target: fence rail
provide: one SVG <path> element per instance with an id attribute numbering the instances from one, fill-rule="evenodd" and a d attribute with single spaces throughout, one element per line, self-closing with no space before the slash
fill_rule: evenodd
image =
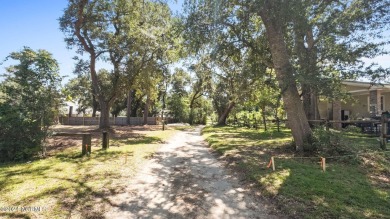
<path id="1" fill-rule="evenodd" d="M 60 124 L 65 125 L 98 125 L 100 120 L 100 117 L 60 117 L 59 120 Z M 127 118 L 125 117 L 110 117 L 109 119 L 110 125 L 127 125 Z M 143 125 L 143 121 L 144 121 L 143 117 L 130 117 L 130 125 Z M 158 117 L 148 117 L 147 120 L 147 124 L 150 125 L 157 125 L 158 122 L 160 118 Z"/>

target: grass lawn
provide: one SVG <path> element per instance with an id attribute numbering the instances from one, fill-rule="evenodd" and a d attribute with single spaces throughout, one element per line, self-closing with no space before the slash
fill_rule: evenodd
<path id="1" fill-rule="evenodd" d="M 327 171 L 322 173 L 318 158 L 297 158 L 301 156 L 296 154 L 291 146 L 292 139 L 290 130 L 283 129 L 279 133 L 274 129 L 267 131 L 233 127 L 213 127 L 209 126 L 203 129 L 203 134 L 210 145 L 214 149 L 226 160 L 231 167 L 251 182 L 256 184 L 260 191 L 277 206 L 278 211 L 290 218 L 390 218 L 390 154 L 388 150 L 385 154 L 379 147 L 379 142 L 374 138 L 361 134 L 351 133 L 342 133 L 342 144 L 349 149 L 351 154 L 364 153 L 358 156 L 327 158 Z M 266 167 L 271 156 L 275 156 L 276 171 Z"/>
<path id="2" fill-rule="evenodd" d="M 4 164 L 0 165 L 0 218 L 100 218 L 107 208 L 112 205 L 107 197 L 122 191 L 128 186 L 128 181 L 144 163 L 158 148 L 161 142 L 168 139 L 176 131 L 172 129 L 163 132 L 158 130 L 141 132 L 132 137 L 123 135 L 117 138 L 113 137 L 110 141 L 110 147 L 106 152 L 98 147 L 92 147 L 92 155 L 81 157 L 79 145 L 67 148 L 46 158 L 29 162 Z M 35 207 L 35 211 L 30 209 L 23 207 Z M 8 210 L 4 207 L 14 207 Z"/>

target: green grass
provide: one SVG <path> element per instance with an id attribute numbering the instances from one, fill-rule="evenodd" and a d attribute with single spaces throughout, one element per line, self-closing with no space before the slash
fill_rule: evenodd
<path id="1" fill-rule="evenodd" d="M 133 138 L 110 139 L 110 147 L 107 151 L 92 147 L 92 153 L 90 157 L 80 155 L 79 145 L 68 149 L 48 158 L 26 163 L 16 163 L 0 165 L 0 207 L 9 206 L 17 206 L 44 207 L 45 211 L 33 212 L 23 212 L 19 210 L 14 212 L 0 211 L 0 218 L 100 218 L 106 209 L 114 204 L 110 202 L 107 196 L 121 192 L 128 186 L 128 181 L 144 163 L 158 148 L 161 142 L 172 136 L 175 130 L 168 130 L 164 131 L 151 131 Z"/>
<path id="2" fill-rule="evenodd" d="M 291 146 L 291 132 L 284 128 L 279 134 L 274 128 L 269 131 L 230 127 L 205 127 L 203 133 L 210 145 L 226 159 L 232 168 L 252 182 L 256 182 L 259 188 L 278 208 L 281 213 L 292 218 L 390 218 L 390 162 L 390 153 L 381 153 L 378 141 L 374 138 L 362 134 L 350 133 L 342 133 L 343 142 L 350 149 L 351 153 L 367 153 L 362 155 L 342 158 L 327 158 L 327 172 L 322 172 L 319 162 L 319 158 L 291 159 L 285 158 L 297 156 Z M 284 158 L 275 158 L 276 170 L 272 171 L 267 165 L 271 156 Z"/>

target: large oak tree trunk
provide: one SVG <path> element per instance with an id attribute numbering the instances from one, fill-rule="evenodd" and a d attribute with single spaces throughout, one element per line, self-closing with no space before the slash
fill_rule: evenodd
<path id="1" fill-rule="evenodd" d="M 144 109 L 143 122 L 144 125 L 147 125 L 148 124 L 147 121 L 149 113 L 150 99 L 149 95 L 147 95 L 147 97 Z"/>
<path id="2" fill-rule="evenodd" d="M 127 101 L 127 108 L 126 119 L 127 125 L 131 125 L 131 120 L 130 122 L 131 118 L 132 110 L 131 106 L 132 108 L 133 94 L 133 90 L 131 90 L 128 92 Z"/>
<path id="3" fill-rule="evenodd" d="M 109 118 L 110 112 L 110 105 L 105 101 L 99 101 L 101 109 L 101 113 L 99 127 L 101 129 L 106 129 L 110 128 Z"/>
<path id="4" fill-rule="evenodd" d="M 98 108 L 98 102 L 96 100 L 95 95 L 93 95 L 93 108 L 92 117 L 96 117 L 96 113 Z"/>
<path id="5" fill-rule="evenodd" d="M 226 125 L 226 120 L 232 110 L 235 105 L 235 102 L 230 102 L 224 111 L 221 115 L 218 121 L 217 125 L 224 126 L 222 125 Z"/>
<path id="6" fill-rule="evenodd" d="M 267 37 L 269 43 L 277 79 L 281 90 L 284 103 L 293 137 L 296 144 L 296 150 L 302 150 L 305 143 L 309 142 L 312 132 L 306 117 L 299 95 L 293 73 L 293 68 L 290 62 L 290 58 L 284 38 L 283 23 L 280 22 L 278 16 L 274 14 L 277 6 L 276 4 L 266 0 L 263 7 L 259 12 L 266 29 Z"/>
<path id="7" fill-rule="evenodd" d="M 315 91 L 307 84 L 302 84 L 302 100 L 305 113 L 308 120 L 315 120 L 319 119 L 319 113 L 317 101 L 317 96 Z"/>
<path id="8" fill-rule="evenodd" d="M 298 56 L 298 60 L 301 70 L 303 74 L 300 81 L 301 85 L 302 99 L 304 110 L 306 115 L 309 120 L 314 120 L 319 119 L 317 99 L 317 90 L 316 85 L 318 79 L 317 56 L 317 49 L 315 45 L 315 41 L 311 27 L 306 23 L 299 23 L 299 21 L 295 21 L 297 22 L 295 29 L 295 49 Z"/>

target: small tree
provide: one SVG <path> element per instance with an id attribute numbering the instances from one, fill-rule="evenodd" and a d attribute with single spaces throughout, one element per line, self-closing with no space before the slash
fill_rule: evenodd
<path id="1" fill-rule="evenodd" d="M 43 143 L 48 134 L 48 129 L 53 123 L 58 112 L 60 101 L 59 90 L 61 78 L 58 73 L 59 72 L 57 61 L 53 59 L 50 53 L 44 50 L 33 51 L 32 49 L 26 47 L 22 51 L 11 53 L 7 59 L 12 59 L 19 63 L 6 68 L 6 80 L 0 86 L 0 93 L 2 93 L 0 101 L 0 161 L 9 161 L 26 159 L 41 151 L 43 156 L 45 155 L 45 148 Z"/>

